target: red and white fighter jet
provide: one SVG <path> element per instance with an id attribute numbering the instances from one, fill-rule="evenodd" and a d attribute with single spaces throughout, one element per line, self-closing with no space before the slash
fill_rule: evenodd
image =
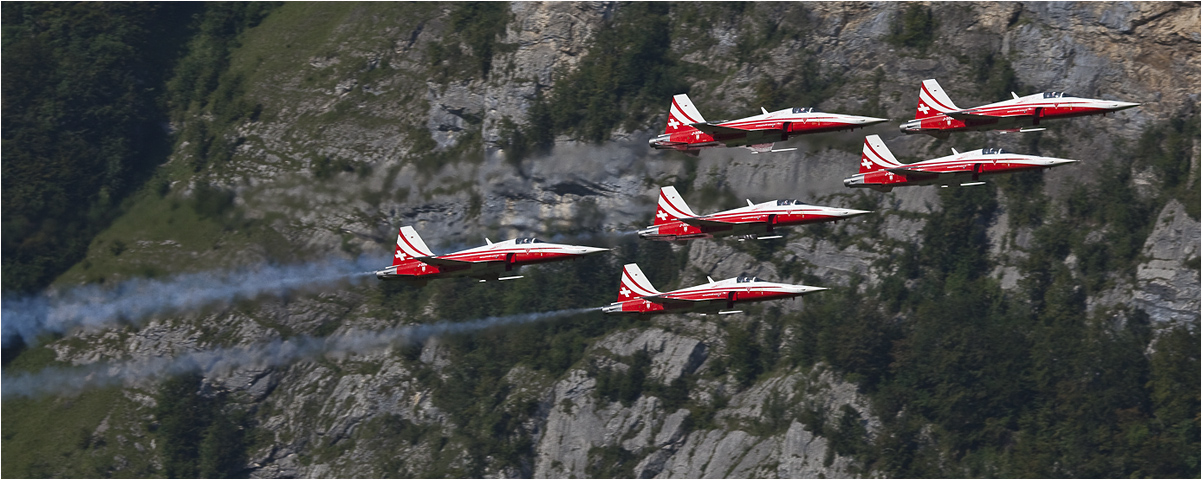
<path id="1" fill-rule="evenodd" d="M 729 314 L 742 312 L 732 308 L 738 303 L 742 303 L 790 298 L 827 289 L 818 287 L 767 282 L 752 276 L 744 276 L 718 281 L 709 278 L 709 283 L 664 293 L 654 288 L 638 266 L 633 263 L 624 266 L 618 300 L 601 309 L 606 313 L 658 314 L 663 313 L 708 313 Z"/>
<path id="2" fill-rule="evenodd" d="M 423 286 L 430 279 L 466 276 L 485 280 L 508 280 L 522 277 L 515 274 L 521 266 L 540 263 L 573 259 L 580 256 L 609 250 L 604 248 L 547 243 L 533 238 L 521 238 L 494 243 L 486 239 L 487 245 L 444 255 L 434 255 L 411 226 L 402 226 L 399 231 L 393 264 L 388 268 L 375 272 L 379 280 L 403 280 Z"/>
<path id="3" fill-rule="evenodd" d="M 935 79 L 923 80 L 915 119 L 901 125 L 901 131 L 907 134 L 924 133 L 945 139 L 953 131 L 996 130 L 1004 132 L 1030 132 L 1044 130 L 1040 125 L 1042 120 L 1047 120 L 1090 115 L 1105 114 L 1139 106 L 1137 103 L 1081 98 L 1062 92 L 1047 92 L 1020 97 L 1011 91 L 1013 99 L 963 110 L 956 106 Z"/>
<path id="4" fill-rule="evenodd" d="M 670 149 L 697 156 L 701 149 L 715 147 L 745 147 L 756 153 L 781 152 L 795 150 L 795 148 L 778 150 L 773 149 L 774 142 L 787 140 L 796 135 L 854 129 L 888 121 L 886 119 L 818 112 L 815 108 L 791 108 L 770 112 L 761 107 L 762 114 L 736 120 L 707 122 L 702 116 L 685 93 L 673 96 L 665 132 L 649 140 L 649 145 L 655 149 Z"/>
<path id="5" fill-rule="evenodd" d="M 1054 167 L 1079 162 L 1075 160 L 1016 154 L 1001 149 L 989 148 L 960 153 L 953 149 L 954 155 L 902 165 L 897 160 L 877 135 L 869 135 L 865 139 L 859 173 L 844 180 L 845 186 L 855 188 L 869 188 L 883 192 L 890 192 L 894 187 L 932 184 L 970 186 L 985 184 L 979 180 L 980 176 Z"/>
<path id="6" fill-rule="evenodd" d="M 639 231 L 641 239 L 684 242 L 689 240 L 721 236 L 742 235 L 742 239 L 761 240 L 780 238 L 776 233 L 775 227 L 835 221 L 872 212 L 857 210 L 809 205 L 796 200 L 784 199 L 755 204 L 747 199 L 748 206 L 706 215 L 696 215 L 673 186 L 667 186 L 660 189 L 657 212 L 652 226 Z"/>

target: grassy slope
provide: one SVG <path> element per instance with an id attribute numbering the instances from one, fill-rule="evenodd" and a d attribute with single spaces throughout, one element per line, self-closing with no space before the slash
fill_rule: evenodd
<path id="1" fill-rule="evenodd" d="M 3 440 L 0 453 L 4 458 L 2 475 L 6 478 L 56 477 L 97 478 L 114 476 L 143 477 L 154 475 L 153 457 L 143 454 L 151 446 L 145 434 L 148 423 L 139 404 L 129 399 L 139 391 L 111 387 L 87 391 L 75 397 L 6 399 L 3 403 Z M 25 351 L 6 368 L 5 375 L 25 371 L 36 371 L 55 364 L 53 349 L 37 347 Z"/>
<path id="2" fill-rule="evenodd" d="M 352 108 L 335 108 L 325 112 L 309 112 L 296 118 L 279 118 L 279 112 L 318 90 L 331 90 L 349 69 L 362 72 L 360 85 L 374 79 L 364 65 L 346 61 L 321 70 L 308 66 L 310 59 L 337 55 L 330 45 L 341 45 L 354 50 L 383 50 L 397 38 L 364 38 L 351 24 L 365 20 L 396 26 L 397 35 L 407 35 L 417 23 L 437 12 L 437 6 L 425 5 L 331 3 L 291 3 L 278 8 L 257 27 L 246 32 L 231 56 L 230 74 L 222 82 L 238 81 L 249 87 L 239 93 L 264 105 L 263 122 L 281 121 L 290 124 L 286 137 L 292 150 L 280 157 L 297 160 L 285 168 L 303 169 L 305 157 L 317 155 L 305 149 L 320 145 L 326 126 L 334 123 L 362 128 L 394 128 L 396 119 L 382 119 Z M 242 264 L 247 254 L 287 260 L 287 242 L 270 227 L 271 215 L 261 221 L 246 221 L 237 206 L 207 212 L 186 189 L 192 182 L 231 173 L 225 165 L 214 165 L 197 174 L 185 160 L 190 150 L 178 143 L 171 161 L 159 168 L 153 181 L 125 201 L 126 212 L 92 240 L 85 259 L 60 276 L 54 285 L 118 281 L 123 278 L 164 276 L 177 272 L 200 271 Z M 133 440 L 117 440 L 122 431 L 127 439 L 142 437 L 142 448 L 149 450 L 144 407 L 127 399 L 121 388 L 108 388 L 59 399 L 6 399 L 3 403 L 3 477 L 101 477 L 119 475 L 142 477 L 156 475 L 155 457 L 135 449 Z M 374 97 L 357 89 L 347 96 L 347 104 L 368 98 L 380 104 L 376 112 L 414 103 L 413 88 L 392 88 L 393 93 Z M 54 351 L 43 347 L 27 349 L 4 372 L 36 371 L 54 363 Z M 107 418 L 114 427 L 93 436 L 97 426 Z M 231 136 L 236 125 L 214 125 Z M 251 159 L 239 157 L 229 166 L 246 164 Z M 114 462 L 122 463 L 120 470 L 113 471 Z"/>
<path id="3" fill-rule="evenodd" d="M 331 45 L 340 45 L 349 50 L 379 51 L 395 39 L 389 38 L 363 38 L 348 22 L 386 22 L 405 34 L 425 15 L 433 13 L 435 7 L 420 5 L 334 3 L 288 3 L 272 13 L 261 25 L 244 33 L 241 47 L 233 51 L 229 73 L 222 82 L 238 82 L 246 86 L 241 95 L 264 106 L 260 121 L 266 124 L 284 123 L 287 152 L 273 150 L 253 136 L 247 139 L 252 151 L 264 149 L 285 159 L 284 170 L 302 170 L 323 144 L 324 125 L 373 129 L 395 124 L 395 119 L 383 119 L 346 108 L 298 112 L 297 99 L 312 98 L 317 90 L 332 90 L 337 80 L 365 67 L 345 58 L 327 68 L 310 67 L 310 59 L 336 57 Z M 188 155 L 186 146 L 178 145 L 172 162 L 159 169 L 158 179 L 171 185 L 170 192 L 161 196 L 162 183 L 153 182 L 130 201 L 128 212 L 95 238 L 84 261 L 74 266 L 57 281 L 61 285 L 139 275 L 154 276 L 172 272 L 222 268 L 238 258 L 228 254 L 243 249 L 265 250 L 269 258 L 282 249 L 280 236 L 270 230 L 268 221 L 244 221 L 236 206 L 210 215 L 199 213 L 195 195 L 184 191 L 191 181 L 234 175 L 233 169 L 255 164 L 262 156 L 237 154 L 230 165 L 215 165 L 197 174 L 185 165 L 182 158 Z M 357 89 L 342 101 L 352 105 L 367 95 L 380 106 L 369 110 L 385 110 L 413 101 L 412 95 L 399 93 L 412 89 L 394 88 L 395 94 L 372 96 Z M 234 137 L 236 125 L 217 125 L 226 134 Z"/>

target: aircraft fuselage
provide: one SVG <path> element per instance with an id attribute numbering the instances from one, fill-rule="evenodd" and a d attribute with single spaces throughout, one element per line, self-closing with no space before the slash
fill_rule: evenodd
<path id="1" fill-rule="evenodd" d="M 710 122 L 674 133 L 664 133 L 650 139 L 648 143 L 652 148 L 691 151 L 714 147 L 735 147 L 768 144 L 787 140 L 794 136 L 844 130 L 851 130 L 886 121 L 885 119 L 820 112 L 804 113 L 792 113 L 795 109 L 786 109 L 731 121 Z"/>
<path id="2" fill-rule="evenodd" d="M 775 228 L 833 221 L 867 213 L 867 211 L 799 204 L 777 205 L 783 202 L 796 202 L 791 200 L 783 200 L 763 203 L 683 220 L 674 220 L 645 228 L 639 231 L 640 237 L 648 240 L 671 241 L 680 241 L 727 236 L 750 235 L 763 235 L 775 233 Z"/>
<path id="3" fill-rule="evenodd" d="M 981 176 L 1012 173 L 1029 170 L 1044 169 L 1077 162 L 1073 160 L 1008 153 L 983 154 L 978 150 L 910 164 L 902 164 L 898 169 L 880 170 L 854 175 L 844 180 L 845 186 L 853 188 L 867 188 L 887 192 L 895 187 L 939 184 L 944 185 L 952 185 L 978 181 Z"/>
<path id="4" fill-rule="evenodd" d="M 397 261 L 391 266 L 375 273 L 379 280 L 399 280 L 423 282 L 430 279 L 459 277 L 494 278 L 504 275 L 514 275 L 521 266 L 573 259 L 577 257 L 606 250 L 602 248 L 546 243 L 531 239 L 523 239 L 496 243 L 449 254 L 420 259 L 411 257 L 400 251 L 396 251 Z M 516 243 L 522 240 L 532 240 L 527 243 Z"/>
<path id="5" fill-rule="evenodd" d="M 817 291 L 826 290 L 825 288 L 757 281 L 737 283 L 735 278 L 669 292 L 652 299 L 635 297 L 625 300 L 621 300 L 603 308 L 604 313 L 639 314 L 693 313 L 719 313 L 741 304 L 790 298 Z"/>
<path id="6" fill-rule="evenodd" d="M 1074 97 L 1055 97 L 1045 98 L 1045 94 L 1036 94 L 1014 99 L 948 113 L 937 113 L 930 117 L 909 120 L 901 125 L 900 129 L 903 133 L 910 134 L 918 133 L 939 134 L 957 131 L 1010 130 L 1041 126 L 1041 121 L 1111 113 L 1134 107 L 1140 104 L 1134 103 Z"/>

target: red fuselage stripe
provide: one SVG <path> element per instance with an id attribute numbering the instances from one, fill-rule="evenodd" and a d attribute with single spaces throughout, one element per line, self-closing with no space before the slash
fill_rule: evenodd
<path id="1" fill-rule="evenodd" d="M 741 128 L 748 124 L 771 123 L 781 123 L 785 122 L 794 123 L 801 121 L 812 122 L 837 122 L 846 123 L 838 117 L 828 116 L 824 117 L 787 117 L 767 118 L 755 120 L 747 120 L 741 119 L 720 124 L 718 126 L 736 128 Z"/>
<path id="2" fill-rule="evenodd" d="M 661 202 L 661 206 L 665 211 L 667 213 L 675 218 L 687 217 L 691 216 L 677 206 L 667 197 L 665 193 L 661 190 L 660 194 Z M 671 211 L 670 209 L 666 207 L 671 207 Z"/>
<path id="3" fill-rule="evenodd" d="M 866 141 L 865 145 L 868 149 L 876 158 L 871 159 L 875 163 L 881 165 L 891 166 L 889 167 L 900 165 L 888 161 L 884 159 L 882 155 L 878 153 L 870 143 Z"/>
<path id="4" fill-rule="evenodd" d="M 403 234 L 398 236 L 412 251 L 420 253 L 424 256 L 434 256 L 429 252 L 423 252 L 422 249 L 416 248 Z"/>
<path id="5" fill-rule="evenodd" d="M 658 294 L 653 291 L 649 291 L 645 288 L 639 285 L 625 269 L 623 272 L 623 284 L 628 285 L 632 291 L 640 296 L 653 295 Z"/>
<path id="6" fill-rule="evenodd" d="M 954 111 L 955 109 L 949 106 L 943 104 L 933 95 L 930 92 L 924 83 L 921 88 L 926 94 L 930 102 L 935 104 L 945 110 Z"/>
<path id="7" fill-rule="evenodd" d="M 674 97 L 672 103 L 673 105 L 684 119 L 689 121 L 689 123 L 698 123 L 698 121 L 690 117 L 685 111 L 678 103 Z"/>

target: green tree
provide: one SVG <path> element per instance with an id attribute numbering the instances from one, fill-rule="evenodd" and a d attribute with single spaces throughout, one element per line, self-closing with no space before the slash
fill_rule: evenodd
<path id="1" fill-rule="evenodd" d="M 156 432 L 162 446 L 164 473 L 171 478 L 197 478 L 200 473 L 198 466 L 200 445 L 205 436 L 206 429 L 213 419 L 213 400 L 198 393 L 203 378 L 197 374 L 186 374 L 168 379 L 161 384 L 157 392 L 154 416 L 158 424 Z"/>
<path id="2" fill-rule="evenodd" d="M 889 43 L 898 46 L 914 48 L 924 53 L 934 42 L 939 24 L 935 18 L 931 9 L 919 3 L 909 3 L 904 10 L 896 17 L 892 24 L 890 34 L 885 38 Z"/>
<path id="3" fill-rule="evenodd" d="M 8 291 L 29 291 L 39 289 L 82 257 L 92 237 L 118 214 L 120 201 L 141 185 L 166 156 L 169 146 L 163 123 L 167 117 L 161 98 L 169 69 L 186 37 L 188 20 L 198 7 L 193 4 L 112 3 L 48 3 L 26 2 L 6 5 L 3 11 L 3 140 L 6 150 L 3 165 L 3 288 Z"/>

